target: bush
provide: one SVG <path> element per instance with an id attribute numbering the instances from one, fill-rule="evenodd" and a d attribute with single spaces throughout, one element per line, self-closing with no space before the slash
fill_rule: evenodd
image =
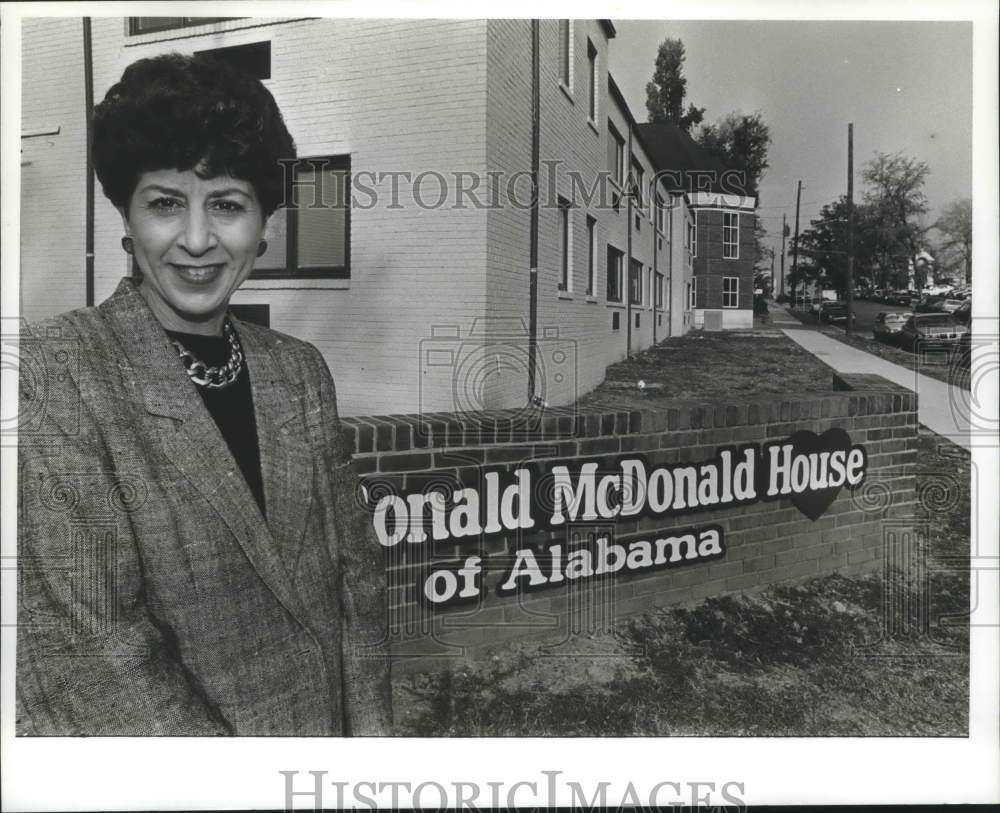
<path id="1" fill-rule="evenodd" d="M 755 295 L 753 301 L 753 311 L 755 315 L 763 315 L 768 313 L 768 307 L 767 302 L 763 295 Z"/>
<path id="2" fill-rule="evenodd" d="M 775 301 L 780 304 L 787 304 L 791 301 L 789 295 L 782 293 L 775 298 Z"/>

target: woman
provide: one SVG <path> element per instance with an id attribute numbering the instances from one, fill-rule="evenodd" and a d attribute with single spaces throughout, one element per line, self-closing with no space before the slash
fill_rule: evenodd
<path id="1" fill-rule="evenodd" d="M 18 652 L 18 733 L 41 735 L 384 735 L 391 727 L 383 560 L 368 517 L 354 504 L 355 482 L 340 431 L 333 381 L 319 352 L 309 344 L 229 316 L 228 303 L 265 249 L 263 227 L 286 193 L 282 159 L 294 158 L 294 145 L 272 96 L 261 83 L 209 58 L 172 55 L 134 62 L 95 110 L 93 156 L 104 192 L 123 217 L 123 249 L 134 258 L 134 271 L 101 306 L 71 312 L 32 328 L 27 350 L 52 382 L 39 419 L 20 431 L 20 588 Z M 39 389 L 24 386 L 25 409 L 38 411 Z"/>

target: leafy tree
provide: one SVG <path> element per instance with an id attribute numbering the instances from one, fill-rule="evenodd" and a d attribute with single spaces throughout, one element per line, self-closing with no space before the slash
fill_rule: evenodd
<path id="1" fill-rule="evenodd" d="M 684 113 L 684 103 L 687 81 L 682 72 L 685 58 L 685 50 L 681 39 L 666 38 L 659 46 L 652 80 L 646 85 L 648 120 L 652 122 L 667 122 L 677 124 L 686 132 L 702 121 L 705 108 L 698 108 L 691 103 Z"/>
<path id="2" fill-rule="evenodd" d="M 941 235 L 942 239 L 939 245 L 939 253 L 943 255 L 957 255 L 958 262 L 964 265 L 965 281 L 971 284 L 972 238 L 972 204 L 970 199 L 961 199 L 948 205 L 935 223 L 935 227 Z"/>
<path id="3" fill-rule="evenodd" d="M 914 284 L 918 289 L 924 286 L 926 272 L 917 260 L 926 230 L 921 219 L 929 211 L 923 186 L 930 171 L 926 163 L 899 153 L 889 154 L 876 152 L 875 157 L 863 168 L 862 177 L 868 187 L 864 201 L 871 207 L 875 219 L 882 278 L 906 276 L 911 263 L 915 274 Z"/>
<path id="4" fill-rule="evenodd" d="M 730 112 L 713 125 L 704 125 L 699 132 L 696 139 L 700 145 L 716 155 L 728 166 L 746 171 L 746 195 L 756 195 L 760 181 L 769 165 L 767 158 L 771 137 L 768 125 L 764 121 L 760 112 L 747 115 L 739 112 Z"/>
<path id="5" fill-rule="evenodd" d="M 847 285 L 848 232 L 848 206 L 846 196 L 842 196 L 832 203 L 823 206 L 818 216 L 811 220 L 809 227 L 800 233 L 798 243 L 800 268 L 804 259 L 809 274 L 816 280 L 822 280 L 825 285 L 836 290 L 841 299 L 845 297 Z M 856 280 L 869 277 L 878 260 L 878 221 L 870 206 L 857 203 L 854 208 L 854 268 Z"/>

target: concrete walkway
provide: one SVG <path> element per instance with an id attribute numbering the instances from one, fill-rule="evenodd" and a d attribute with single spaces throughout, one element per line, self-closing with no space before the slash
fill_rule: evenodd
<path id="1" fill-rule="evenodd" d="M 820 332 L 806 328 L 796 320 L 797 328 L 783 329 L 784 334 L 838 372 L 875 374 L 918 394 L 918 421 L 929 429 L 966 449 L 970 449 L 974 441 L 980 441 L 975 445 L 994 444 L 990 434 L 995 431 L 987 417 L 976 415 L 980 407 L 973 399 L 975 394 L 957 385 L 950 385 L 850 346 Z M 970 426 L 977 431 L 970 433 Z"/>
<path id="2" fill-rule="evenodd" d="M 780 304 L 770 301 L 768 304 L 768 314 L 772 325 L 779 328 L 792 327 L 802 327 L 801 321 L 790 314 L 788 310 Z"/>

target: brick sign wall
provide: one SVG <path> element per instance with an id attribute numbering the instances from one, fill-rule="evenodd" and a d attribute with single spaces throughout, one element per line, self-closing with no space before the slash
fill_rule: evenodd
<path id="1" fill-rule="evenodd" d="M 369 510 L 386 555 L 396 669 L 441 668 L 472 648 L 518 639 L 538 638 L 570 645 L 574 635 L 605 632 L 627 616 L 650 609 L 834 572 L 856 574 L 881 568 L 884 532 L 913 522 L 916 396 L 874 376 L 835 376 L 831 392 L 727 402 L 664 401 L 657 411 L 575 411 L 571 408 L 548 409 L 542 414 L 496 412 L 462 416 L 444 413 L 346 418 L 344 424 L 364 488 L 358 497 Z"/>

